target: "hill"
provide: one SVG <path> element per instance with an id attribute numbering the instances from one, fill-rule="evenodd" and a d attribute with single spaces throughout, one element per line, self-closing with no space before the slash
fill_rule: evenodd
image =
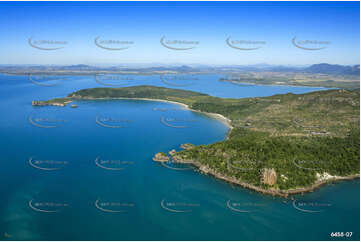
<path id="1" fill-rule="evenodd" d="M 324 63 L 320 63 L 322 64 L 316 64 L 304 69 L 305 72 L 314 73 L 328 74 L 339 75 L 354 75 L 359 76 L 360 74 L 360 67 L 359 65 L 351 66 L 335 65 Z"/>

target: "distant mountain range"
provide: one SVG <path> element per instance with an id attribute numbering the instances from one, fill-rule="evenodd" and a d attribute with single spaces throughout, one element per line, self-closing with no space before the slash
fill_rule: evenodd
<path id="1" fill-rule="evenodd" d="M 128 71 L 144 73 L 159 72 L 171 71 L 184 73 L 195 72 L 231 72 L 246 71 L 259 72 L 263 71 L 272 72 L 290 72 L 309 73 L 318 74 L 341 75 L 345 75 L 360 76 L 360 65 L 348 66 L 324 63 L 311 65 L 312 66 L 292 66 L 272 65 L 261 63 L 263 64 L 247 65 L 225 65 L 221 66 L 201 65 L 177 65 L 179 66 L 168 65 L 151 67 L 145 66 L 139 67 L 132 65 L 127 67 L 127 65 L 101 66 L 95 66 L 81 64 L 65 66 L 55 65 L 0 65 L 0 72 L 14 72 L 18 73 L 35 72 L 58 71 L 81 72 L 114 71 Z"/>
<path id="2" fill-rule="evenodd" d="M 305 72 L 312 73 L 330 74 L 337 75 L 360 75 L 360 65 L 351 66 L 333 65 L 325 63 L 320 63 L 322 64 L 316 64 L 304 69 Z"/>

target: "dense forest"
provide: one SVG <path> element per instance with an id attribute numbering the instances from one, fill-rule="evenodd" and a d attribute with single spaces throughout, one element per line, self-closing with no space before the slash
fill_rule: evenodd
<path id="1" fill-rule="evenodd" d="M 272 168 L 276 171 L 277 177 L 277 181 L 273 188 L 284 190 L 292 188 L 303 187 L 314 184 L 317 178 L 317 173 L 322 174 L 327 173 L 334 176 L 343 176 L 359 174 L 360 164 L 360 154 L 359 150 L 360 140 L 359 129 L 351 129 L 349 133 L 344 138 L 334 137 L 305 137 L 283 136 L 271 136 L 265 132 L 253 131 L 243 128 L 235 128 L 232 132 L 228 140 L 208 145 L 196 146 L 193 148 L 178 152 L 177 155 L 186 160 L 194 160 L 214 170 L 219 173 L 253 185 L 259 186 L 266 189 L 269 186 L 261 183 L 260 176 L 260 171 L 266 168 Z"/>

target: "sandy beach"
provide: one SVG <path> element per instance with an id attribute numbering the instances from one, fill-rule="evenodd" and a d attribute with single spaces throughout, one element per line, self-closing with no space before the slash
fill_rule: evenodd
<path id="1" fill-rule="evenodd" d="M 189 106 L 183 103 L 172 101 L 160 99 L 140 98 L 93 98 L 83 98 L 71 97 L 72 99 L 85 100 L 137 100 L 154 101 L 165 102 L 178 105 L 182 107 L 183 109 L 190 110 L 190 111 L 204 114 L 212 118 L 216 119 L 220 121 L 224 124 L 229 128 L 229 132 L 228 133 L 233 129 L 233 126 L 231 124 L 231 120 L 227 118 L 220 114 L 214 113 L 203 112 L 198 110 L 196 110 L 189 108 Z"/>

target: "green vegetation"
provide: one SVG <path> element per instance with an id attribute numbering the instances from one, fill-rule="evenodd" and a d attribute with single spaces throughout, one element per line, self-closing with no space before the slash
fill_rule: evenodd
<path id="1" fill-rule="evenodd" d="M 211 98 L 208 95 L 195 92 L 176 89 L 172 89 L 160 87 L 148 86 L 133 86 L 135 87 L 113 88 L 98 88 L 84 89 L 73 93 L 67 96 L 70 98 L 90 99 L 105 98 L 141 98 L 158 99 L 181 102 L 187 104 L 191 104 L 197 100 L 204 98 Z"/>
<path id="2" fill-rule="evenodd" d="M 57 106 L 66 106 L 66 104 L 71 102 L 71 99 L 67 98 L 57 98 L 53 99 L 45 101 L 32 101 L 32 105 L 35 106 L 46 106 L 50 105 Z"/>
<path id="3" fill-rule="evenodd" d="M 61 103 L 65 104 L 70 102 L 71 100 L 68 98 L 54 98 L 56 99 L 52 99 L 48 101 L 44 101 L 44 103 L 50 103 L 48 104 L 53 103 Z"/>
<path id="4" fill-rule="evenodd" d="M 360 142 L 359 129 L 352 129 L 347 136 L 343 138 L 335 137 L 305 137 L 283 136 L 274 137 L 264 132 L 252 131 L 242 128 L 235 128 L 232 132 L 228 140 L 208 145 L 197 146 L 191 149 L 178 152 L 177 156 L 185 160 L 194 160 L 219 174 L 263 188 L 269 188 L 269 186 L 261 183 L 260 176 L 260 171 L 264 168 L 274 168 L 277 174 L 277 182 L 272 188 L 284 190 L 294 188 L 310 186 L 316 182 L 317 177 L 317 173 L 322 174 L 326 172 L 331 175 L 344 176 L 358 174 L 360 169 L 359 158 L 360 160 L 359 148 Z"/>
<path id="5" fill-rule="evenodd" d="M 192 146 L 175 154 L 181 160 L 190 160 L 196 162 L 217 174 L 265 189 L 271 188 L 281 190 L 311 186 L 323 176 L 346 176 L 359 174 L 360 166 L 360 111 L 360 90 L 333 90 L 321 91 L 298 95 L 292 94 L 277 95 L 262 98 L 224 99 L 195 92 L 151 86 L 138 86 L 136 87 L 114 88 L 96 88 L 77 91 L 69 95 L 67 99 L 128 98 L 142 98 L 159 99 L 180 102 L 188 105 L 192 109 L 204 112 L 217 113 L 229 118 L 233 127 L 227 140 L 208 145 Z M 273 168 L 277 175 L 277 182 L 272 186 L 263 184 L 260 178 L 261 172 L 265 168 Z"/>
<path id="6" fill-rule="evenodd" d="M 350 91 L 346 90 L 335 90 L 321 91 L 298 95 L 293 94 L 275 95 L 270 97 L 260 98 L 225 99 L 214 97 L 208 95 L 190 91 L 149 86 L 135 86 L 137 87 L 114 88 L 97 88 L 80 90 L 69 95 L 68 98 L 83 99 L 110 98 L 140 98 L 159 99 L 178 102 L 186 104 L 192 109 L 205 112 L 218 113 L 230 119 L 233 127 L 245 127 L 255 131 L 269 132 L 273 136 L 300 136 L 323 135 L 342 137 L 346 135 L 352 127 L 359 127 L 359 97 L 360 93 L 359 90 Z"/>

